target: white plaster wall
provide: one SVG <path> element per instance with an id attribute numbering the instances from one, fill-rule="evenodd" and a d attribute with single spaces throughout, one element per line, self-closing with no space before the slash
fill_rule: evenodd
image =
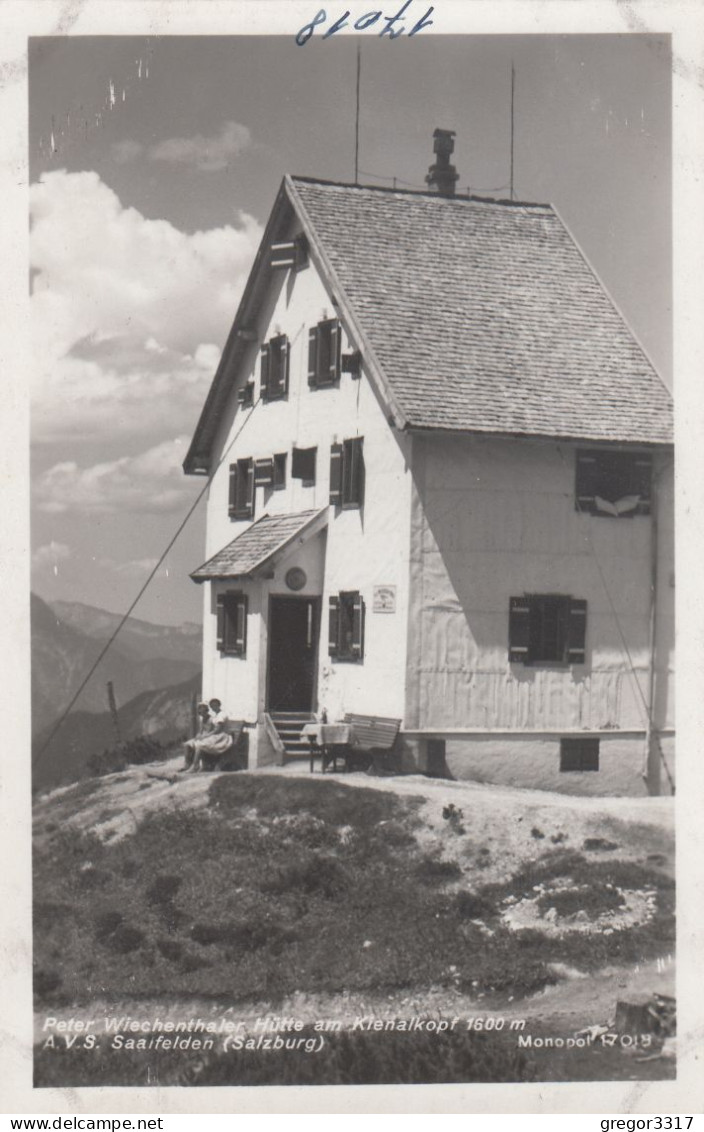
<path id="1" fill-rule="evenodd" d="M 463 437 L 417 439 L 415 448 L 412 553 L 412 593 L 407 725 L 441 730 L 464 728 L 568 729 L 645 728 L 645 714 L 626 652 L 626 644 L 643 692 L 647 696 L 651 520 L 646 516 L 616 520 L 577 513 L 574 501 L 575 445 Z M 561 593 L 588 600 L 587 663 L 565 669 L 511 665 L 508 660 L 508 599 L 526 592 Z M 672 531 L 667 474 L 665 470 L 660 522 L 658 725 L 672 727 L 671 678 L 673 644 Z"/>
<path id="2" fill-rule="evenodd" d="M 364 507 L 359 511 L 330 508 L 325 551 L 311 591 L 322 595 L 318 701 L 333 719 L 349 711 L 403 716 L 406 642 L 407 637 L 411 477 L 407 462 L 410 440 L 397 434 L 387 422 L 385 411 L 365 373 L 359 380 L 343 373 L 338 387 L 310 390 L 307 383 L 308 329 L 322 319 L 338 315 L 313 262 L 304 271 L 275 273 L 273 294 L 261 314 L 258 343 L 253 345 L 241 372 L 233 376 L 233 395 L 222 421 L 214 451 L 214 463 L 225 457 L 213 478 L 207 501 L 206 559 L 218 552 L 250 524 L 228 518 L 228 466 L 239 458 L 260 457 L 288 451 L 287 483 L 284 491 L 257 488 L 254 518 L 328 507 L 330 446 L 334 442 L 362 435 L 366 480 Z M 206 593 L 204 617 L 204 688 L 214 687 L 224 702 L 260 712 L 264 709 L 268 596 L 272 593 L 287 593 L 281 569 L 272 583 L 230 584 L 229 588 L 246 590 L 250 595 L 247 660 L 220 656 L 215 649 L 215 599 Z M 366 643 L 363 663 L 334 662 L 328 656 L 328 597 L 342 590 L 360 590 L 366 605 Z M 255 401 L 259 394 L 259 346 L 278 332 L 286 334 L 291 344 L 288 398 L 258 405 L 252 410 L 238 410 L 235 392 L 249 377 L 255 379 Z M 293 446 L 318 448 L 316 486 L 306 487 L 291 478 L 291 450 Z M 396 586 L 396 614 L 373 614 L 373 586 L 380 584 Z M 342 353 L 357 348 L 343 330 Z M 227 585 L 206 583 L 205 589 L 216 593 Z M 286 567 L 299 562 L 291 558 Z"/>
<path id="3" fill-rule="evenodd" d="M 446 766 L 454 778 L 578 794 L 644 796 L 649 793 L 643 774 L 643 737 L 600 736 L 599 770 L 591 772 L 560 772 L 560 738 L 545 736 L 524 737 L 518 736 L 477 736 L 470 739 L 448 741 L 446 747 Z M 672 762 L 672 743 L 669 739 L 665 744 Z M 663 781 L 661 793 L 670 794 L 667 783 Z"/>

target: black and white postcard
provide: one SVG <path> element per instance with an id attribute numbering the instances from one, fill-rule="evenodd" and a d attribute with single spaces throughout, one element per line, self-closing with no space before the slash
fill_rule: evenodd
<path id="1" fill-rule="evenodd" d="M 7 1111 L 311 1111 L 342 1111 L 699 1112 L 696 1059 L 702 1044 L 692 985 L 698 931 L 696 884 L 701 645 L 696 516 L 701 499 L 700 279 L 691 274 L 701 241 L 701 5 L 405 4 L 7 4 L 2 116 L 12 155 L 6 166 L 7 590 L 6 713 L 8 969 L 17 1080 Z"/>

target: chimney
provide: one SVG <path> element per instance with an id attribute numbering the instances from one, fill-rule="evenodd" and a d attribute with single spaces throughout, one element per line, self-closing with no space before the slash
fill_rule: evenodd
<path id="1" fill-rule="evenodd" d="M 450 164 L 450 158 L 454 149 L 454 143 L 455 131 L 436 128 L 433 135 L 434 139 L 434 152 L 437 156 L 436 163 L 431 166 L 425 179 L 429 187 L 436 189 L 439 195 L 448 196 L 453 196 L 455 192 L 455 184 L 459 178 L 454 165 Z"/>

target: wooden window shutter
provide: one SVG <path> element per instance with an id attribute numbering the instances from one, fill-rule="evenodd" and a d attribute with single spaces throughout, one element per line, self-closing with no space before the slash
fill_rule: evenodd
<path id="1" fill-rule="evenodd" d="M 217 630 L 216 649 L 221 652 L 225 649 L 226 629 L 226 610 L 225 595 L 219 594 L 216 600 Z"/>
<path id="2" fill-rule="evenodd" d="M 509 622 L 509 663 L 529 663 L 529 651 L 531 608 L 530 598 L 511 597 L 510 601 Z"/>
<path id="3" fill-rule="evenodd" d="M 344 450 L 342 444 L 337 443 L 331 445 L 330 464 L 330 485 L 329 500 L 330 504 L 337 506 L 341 506 L 342 500 L 343 460 L 343 454 Z"/>
<path id="4" fill-rule="evenodd" d="M 238 469 L 236 464 L 231 464 L 229 471 L 229 504 L 228 509 L 229 517 L 235 517 L 237 510 L 237 487 Z"/>
<path id="5" fill-rule="evenodd" d="M 348 482 L 349 486 L 345 494 L 345 502 L 352 506 L 361 507 L 364 499 L 364 471 L 363 448 L 363 437 L 358 437 L 349 441 L 349 447 L 346 456 L 349 461 Z"/>
<path id="6" fill-rule="evenodd" d="M 337 656 L 339 652 L 339 618 L 340 604 L 338 596 L 333 595 L 329 597 L 328 644 L 328 652 L 330 656 Z"/>
<path id="7" fill-rule="evenodd" d="M 288 396 L 289 386 L 290 352 L 290 343 L 287 337 L 282 360 L 283 371 L 282 382 L 282 392 L 284 396 Z"/>
<path id="8" fill-rule="evenodd" d="M 594 498 L 597 493 L 596 489 L 598 469 L 598 460 L 594 452 L 578 451 L 576 457 L 576 473 L 575 506 L 578 511 L 591 512 L 594 507 Z"/>
<path id="9" fill-rule="evenodd" d="M 237 655 L 244 656 L 246 651 L 248 599 L 246 594 L 237 595 L 234 613 L 234 646 L 233 650 Z"/>
<path id="10" fill-rule="evenodd" d="M 579 599 L 570 599 L 569 603 L 568 626 L 568 654 L 567 659 L 570 664 L 585 664 L 587 601 Z"/>
<path id="11" fill-rule="evenodd" d="M 255 460 L 254 467 L 254 480 L 255 486 L 271 486 L 274 482 L 274 460 L 272 456 Z"/>
<path id="12" fill-rule="evenodd" d="M 315 388 L 318 383 L 318 370 L 317 366 L 318 352 L 318 342 L 319 330 L 317 325 L 309 329 L 308 344 L 308 383 L 311 388 Z"/>
<path id="13" fill-rule="evenodd" d="M 254 465 L 254 461 L 250 458 L 247 462 L 247 482 L 246 503 L 247 517 L 251 518 L 254 514 L 255 492 Z"/>
<path id="14" fill-rule="evenodd" d="M 364 603 L 360 594 L 355 594 L 353 601 L 352 636 L 351 650 L 354 657 L 360 660 L 363 656 L 364 644 Z"/>
<path id="15" fill-rule="evenodd" d="M 341 327 L 339 322 L 335 321 L 330 324 L 330 346 L 329 361 L 327 379 L 330 383 L 336 382 L 340 376 L 341 354 Z"/>
<path id="16" fill-rule="evenodd" d="M 270 369 L 270 348 L 269 343 L 262 344 L 260 355 L 260 395 L 263 400 L 267 400 L 269 393 Z"/>

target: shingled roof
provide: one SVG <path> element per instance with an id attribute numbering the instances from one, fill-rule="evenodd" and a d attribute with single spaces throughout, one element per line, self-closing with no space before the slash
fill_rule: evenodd
<path id="1" fill-rule="evenodd" d="M 220 551 L 190 575 L 196 582 L 218 579 L 248 578 L 271 566 L 278 555 L 284 553 L 298 535 L 303 540 L 318 531 L 327 522 L 328 508 L 278 516 L 264 516 L 241 533 Z"/>
<path id="2" fill-rule="evenodd" d="M 357 319 L 409 427 L 580 438 L 608 441 L 662 443 L 672 441 L 672 404 L 668 391 L 556 211 L 550 205 L 521 205 L 331 184 L 292 177 L 293 198 L 325 256 L 335 283 Z"/>
<path id="3" fill-rule="evenodd" d="M 184 466 L 189 472 L 207 472 L 221 414 L 270 279 L 269 245 L 298 223 L 308 238 L 312 257 L 361 354 L 368 374 L 383 395 L 397 427 L 642 444 L 672 443 L 672 397 L 553 206 L 509 203 L 332 183 L 287 176 L 283 181 Z"/>

